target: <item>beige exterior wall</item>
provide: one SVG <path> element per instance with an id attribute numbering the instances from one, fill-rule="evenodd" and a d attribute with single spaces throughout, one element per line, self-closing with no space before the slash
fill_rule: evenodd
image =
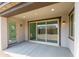
<path id="1" fill-rule="evenodd" d="M 8 41 L 7 28 L 7 18 L 3 17 L 0 17 L 0 50 L 2 50 L 8 47 Z"/>
<path id="2" fill-rule="evenodd" d="M 63 16 L 62 16 L 61 20 L 62 18 L 61 23 L 61 46 L 69 48 L 73 55 L 74 55 L 74 40 L 73 42 L 70 38 L 69 40 L 69 18 L 68 14 Z M 63 20 L 67 21 L 66 22 L 65 24 L 62 24 Z"/>
<path id="3" fill-rule="evenodd" d="M 75 27 L 74 25 L 75 29 L 74 27 L 75 31 L 74 33 L 76 34 L 74 34 L 75 36 L 74 40 L 75 38 L 74 46 L 75 50 L 74 55 L 78 57 L 79 57 L 79 2 L 76 2 L 75 5 L 75 18 L 74 23 Z"/>

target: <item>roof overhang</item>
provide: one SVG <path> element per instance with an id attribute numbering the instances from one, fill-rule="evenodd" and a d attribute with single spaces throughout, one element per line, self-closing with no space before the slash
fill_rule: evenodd
<path id="1" fill-rule="evenodd" d="M 10 9 L 11 8 L 12 8 L 17 5 L 21 3 L 19 2 L 0 2 L 0 14 Z"/>
<path id="2" fill-rule="evenodd" d="M 30 11 L 36 9 L 47 6 L 53 4 L 58 3 L 56 2 L 23 2 L 19 3 L 16 3 L 16 5 L 2 12 L 0 12 L 0 15 L 3 16 L 8 17 L 16 15 L 22 13 Z M 4 7 L 5 7 L 5 6 L 4 5 Z"/>

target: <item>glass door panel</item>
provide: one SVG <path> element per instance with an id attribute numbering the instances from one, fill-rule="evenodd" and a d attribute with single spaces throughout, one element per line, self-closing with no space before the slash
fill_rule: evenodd
<path id="1" fill-rule="evenodd" d="M 48 22 L 47 23 L 47 42 L 58 43 L 58 38 L 59 40 L 58 35 L 59 37 L 58 30 L 58 25 L 57 21 L 50 21 Z"/>
<path id="2" fill-rule="evenodd" d="M 39 22 L 41 23 L 37 23 L 37 40 L 40 41 L 45 41 L 46 35 L 46 26 L 45 22 Z"/>
<path id="3" fill-rule="evenodd" d="M 16 42 L 16 23 L 12 21 L 8 21 L 8 25 L 9 35 L 9 44 L 12 44 Z"/>
<path id="4" fill-rule="evenodd" d="M 30 40 L 36 40 L 36 23 L 30 23 Z"/>

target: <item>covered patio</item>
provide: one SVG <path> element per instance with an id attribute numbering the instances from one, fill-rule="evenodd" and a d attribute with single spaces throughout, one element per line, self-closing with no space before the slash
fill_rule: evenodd
<path id="1" fill-rule="evenodd" d="M 5 50 L 4 49 L 4 53 L 8 54 L 9 56 L 16 57 L 73 57 L 73 56 L 69 49 L 64 47 L 58 47 L 44 44 L 37 43 L 31 42 L 23 42 L 19 44 L 18 44 L 15 46 L 13 46 Z"/>
<path id="2" fill-rule="evenodd" d="M 14 57 L 18 56 L 19 58 L 19 56 L 28 57 L 71 57 L 75 56 L 75 52 L 76 50 L 75 46 L 77 46 L 76 43 L 78 38 L 79 37 L 75 35 L 78 35 L 78 29 L 77 25 L 79 24 L 78 21 L 79 23 L 78 19 L 76 20 L 74 20 L 74 7 L 75 3 L 73 2 L 50 2 L 52 3 L 44 2 L 45 3 L 39 2 L 27 2 L 23 3 L 25 2 L 20 2 L 16 3 L 12 2 L 13 3 L 7 3 L 7 8 L 6 9 L 4 5 L 4 8 L 1 10 L 0 15 L 1 13 L 0 22 L 0 26 L 1 24 L 0 29 L 1 27 L 0 32 L 0 50 L 4 53 L 10 56 Z M 11 6 L 8 7 L 8 5 L 9 5 Z M 7 10 L 2 10 L 5 9 Z M 14 45 L 11 45 L 12 44 Z"/>

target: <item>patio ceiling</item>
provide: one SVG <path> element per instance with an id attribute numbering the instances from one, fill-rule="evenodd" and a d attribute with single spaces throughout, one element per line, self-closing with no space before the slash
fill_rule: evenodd
<path id="1" fill-rule="evenodd" d="M 49 18 L 58 17 L 65 15 L 70 13 L 70 12 L 74 7 L 74 3 L 72 2 L 59 2 L 61 3 L 57 3 L 53 4 L 40 8 L 33 10 L 32 10 L 28 12 L 22 13 L 11 17 L 17 18 L 15 19 L 20 19 L 25 20 L 26 19 L 28 21 L 36 20 Z M 36 4 L 36 3 L 35 2 L 35 4 Z M 44 3 L 43 2 L 43 4 L 44 4 Z M 40 4 L 39 3 L 39 5 L 40 5 Z M 37 5 L 37 7 L 38 7 L 38 6 Z"/>
<path id="2" fill-rule="evenodd" d="M 0 15 L 3 16 L 8 17 L 16 15 L 22 13 L 30 11 L 36 9 L 47 6 L 53 4 L 57 3 L 56 2 L 52 2 L 48 3 L 49 2 L 42 2 L 44 3 L 40 2 L 36 2 L 38 3 L 32 2 L 12 2 L 8 4 L 3 6 L 4 7 L 1 7 L 0 11 Z"/>

